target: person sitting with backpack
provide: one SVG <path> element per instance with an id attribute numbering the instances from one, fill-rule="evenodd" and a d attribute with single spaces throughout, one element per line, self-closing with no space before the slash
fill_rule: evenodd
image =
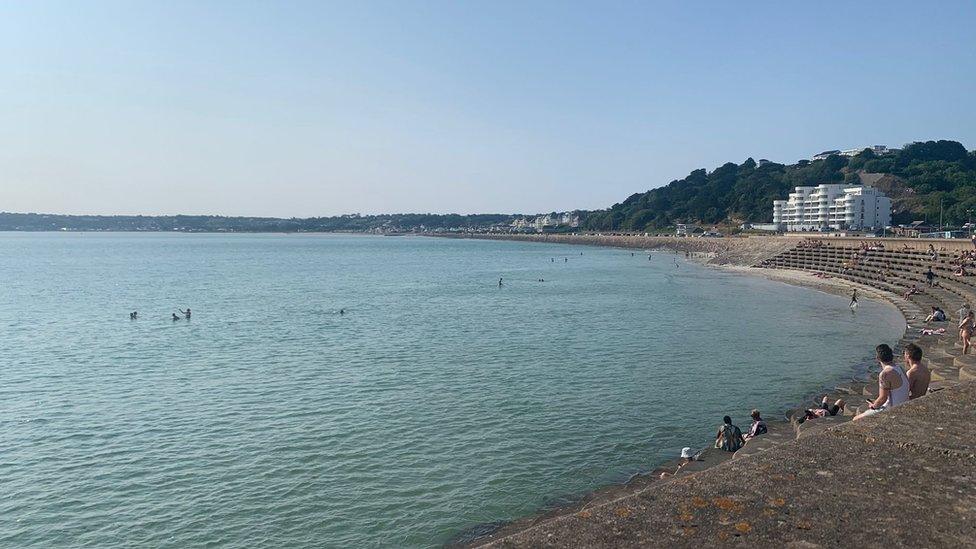
<path id="1" fill-rule="evenodd" d="M 728 416 L 723 416 L 723 424 L 718 430 L 715 443 L 715 447 L 730 452 L 735 452 L 745 444 L 745 440 L 739 427 L 732 424 L 732 419 Z"/>

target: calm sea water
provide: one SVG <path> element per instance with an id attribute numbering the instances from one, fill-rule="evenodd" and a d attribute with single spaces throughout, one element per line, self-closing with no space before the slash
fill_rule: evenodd
<path id="1" fill-rule="evenodd" d="M 704 447 L 726 412 L 742 426 L 754 405 L 772 416 L 826 384 L 849 376 L 852 363 L 869 356 L 875 343 L 896 341 L 904 325 L 893 308 L 865 301 L 853 316 L 843 298 L 694 266 L 667 254 L 648 255 L 619 250 L 505 242 L 316 235 L 41 234 L 0 234 L 0 547 L 433 546 L 477 524 L 518 517 L 565 497 L 618 481 L 676 455 L 682 446 Z M 190 306 L 193 320 L 173 322 L 170 313 Z"/>

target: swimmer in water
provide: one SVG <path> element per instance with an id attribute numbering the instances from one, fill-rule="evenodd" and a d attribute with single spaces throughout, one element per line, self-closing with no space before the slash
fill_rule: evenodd
<path id="1" fill-rule="evenodd" d="M 340 315 L 344 315 L 344 308 L 341 308 L 339 312 Z"/>
<path id="2" fill-rule="evenodd" d="M 180 317 L 175 313 L 172 314 L 172 319 L 173 321 L 177 321 L 180 320 Z"/>
<path id="3" fill-rule="evenodd" d="M 191 311 L 189 307 L 185 312 L 181 309 L 179 309 L 180 313 L 184 315 L 187 320 L 190 320 L 191 316 Z"/>
<path id="4" fill-rule="evenodd" d="M 503 278 L 500 278 L 498 282 L 498 287 L 502 287 L 503 285 Z"/>
<path id="5" fill-rule="evenodd" d="M 135 311 L 134 311 L 130 313 L 130 320 L 136 320 L 138 315 L 139 314 Z"/>

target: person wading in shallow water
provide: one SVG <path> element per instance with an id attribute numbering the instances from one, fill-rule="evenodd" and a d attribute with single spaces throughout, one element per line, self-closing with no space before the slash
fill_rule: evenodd
<path id="1" fill-rule="evenodd" d="M 186 308 L 188 310 L 184 311 L 181 309 L 177 309 L 179 310 L 181 314 L 183 314 L 186 319 L 189 320 L 191 319 L 191 312 L 190 308 Z"/>
<path id="2" fill-rule="evenodd" d="M 854 308 L 858 305 L 857 291 L 856 287 L 852 292 L 851 299 L 851 303 L 850 301 L 849 307 L 853 309 Z"/>
<path id="3" fill-rule="evenodd" d="M 498 287 L 502 287 L 503 285 L 503 278 L 500 278 L 498 282 Z"/>

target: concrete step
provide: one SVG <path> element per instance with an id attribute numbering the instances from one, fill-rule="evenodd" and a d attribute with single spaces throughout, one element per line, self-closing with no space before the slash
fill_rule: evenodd
<path id="1" fill-rule="evenodd" d="M 796 423 L 795 427 L 797 434 L 797 439 L 806 437 L 822 431 L 827 428 L 845 423 L 851 420 L 851 416 L 842 415 L 838 414 L 837 416 L 829 416 L 812 420 L 808 420 L 803 423 Z"/>
<path id="2" fill-rule="evenodd" d="M 689 475 L 709 468 L 733 458 L 733 453 L 724 451 L 716 448 L 706 448 L 701 454 L 699 460 L 693 461 L 681 466 L 673 477 L 680 477 Z"/>
<path id="3" fill-rule="evenodd" d="M 959 381 L 959 369 L 951 368 L 945 368 L 943 369 L 936 369 L 931 371 L 931 377 L 932 381 Z"/>
<path id="4" fill-rule="evenodd" d="M 976 367 L 970 365 L 966 365 L 959 369 L 958 374 L 960 382 L 968 381 L 972 381 L 976 380 Z"/>
<path id="5" fill-rule="evenodd" d="M 954 357 L 962 355 L 962 350 L 961 346 L 957 348 L 954 343 L 953 346 L 948 346 L 940 348 L 941 351 L 946 354 Z"/>
<path id="6" fill-rule="evenodd" d="M 956 358 L 951 356 L 946 355 L 944 356 L 931 358 L 923 356 L 922 360 L 922 364 L 931 369 L 948 368 L 953 366 Z"/>
<path id="7" fill-rule="evenodd" d="M 976 366 L 976 354 L 971 354 L 976 352 L 976 350 L 972 350 L 970 354 L 964 355 L 960 355 L 954 358 L 953 363 L 954 368 L 960 368 L 968 366 Z"/>

